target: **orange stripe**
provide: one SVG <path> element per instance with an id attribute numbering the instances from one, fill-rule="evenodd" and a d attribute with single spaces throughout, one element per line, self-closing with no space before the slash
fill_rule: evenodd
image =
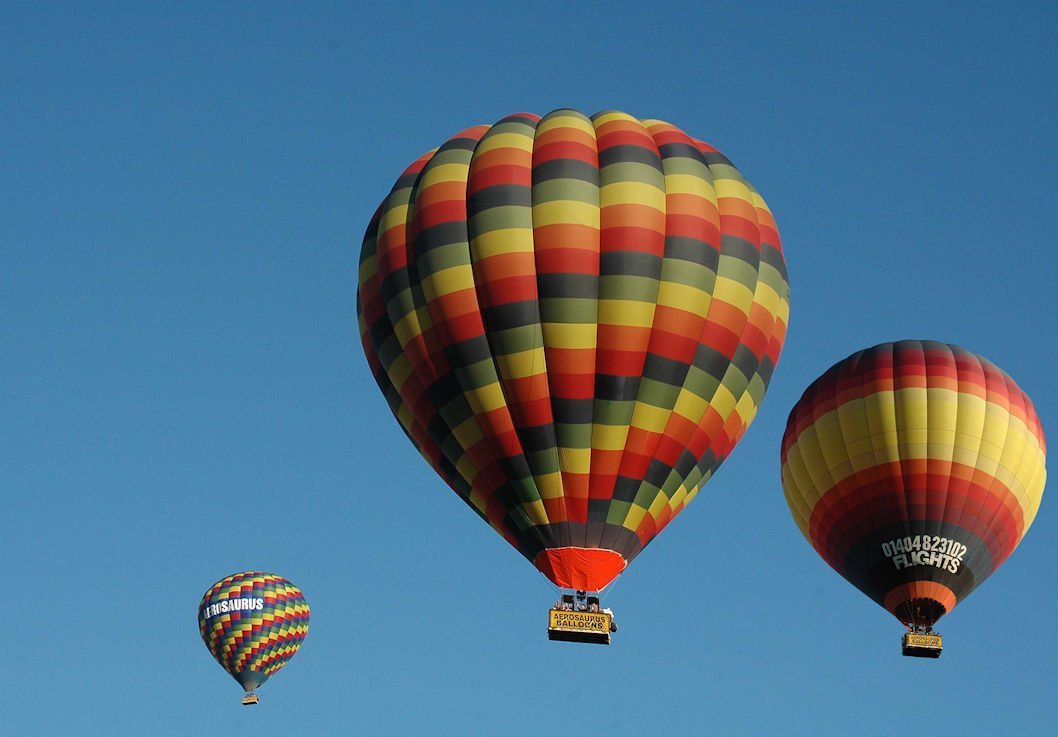
<path id="1" fill-rule="evenodd" d="M 896 612 L 897 608 L 902 604 L 916 598 L 932 599 L 940 603 L 949 613 L 956 606 L 957 598 L 951 589 L 937 582 L 931 581 L 914 581 L 896 587 L 887 594 L 884 601 L 884 607 L 900 619 Z"/>

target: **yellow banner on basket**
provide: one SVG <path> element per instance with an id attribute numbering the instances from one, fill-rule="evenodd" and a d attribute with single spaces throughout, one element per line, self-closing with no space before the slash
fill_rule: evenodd
<path id="1" fill-rule="evenodd" d="M 609 632 L 613 615 L 603 612 L 595 612 L 551 609 L 549 613 L 549 628 L 551 629 L 581 632 Z"/>
<path id="2" fill-rule="evenodd" d="M 942 648 L 942 638 L 938 635 L 920 634 L 906 633 L 904 642 L 905 646 L 913 647 Z"/>

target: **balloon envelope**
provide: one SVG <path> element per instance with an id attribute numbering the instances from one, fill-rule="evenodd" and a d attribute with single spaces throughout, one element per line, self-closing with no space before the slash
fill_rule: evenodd
<path id="1" fill-rule="evenodd" d="M 214 583 L 203 596 L 198 609 L 199 628 L 203 641 L 217 662 L 248 691 L 252 691 L 283 667 L 298 650 L 308 631 L 310 610 L 302 592 L 290 582 L 279 576 L 258 571 L 249 571 L 230 575 Z"/>
<path id="2" fill-rule="evenodd" d="M 363 346 L 375 379 L 404 430 L 423 456 L 464 501 L 555 584 L 573 589 L 602 590 L 685 506 L 736 445 L 758 409 L 780 352 L 788 317 L 788 288 L 785 264 L 773 218 L 764 201 L 721 152 L 666 123 L 609 111 L 590 117 L 566 108 L 546 115 L 512 114 L 495 125 L 467 129 L 420 158 L 399 177 L 366 230 L 361 253 L 357 303 Z"/>
<path id="3" fill-rule="evenodd" d="M 790 414 L 781 448 L 782 482 L 793 517 L 815 550 L 846 579 L 906 624 L 931 624 L 968 595 L 1010 555 L 1032 523 L 1039 507 L 1046 477 L 1044 433 L 1031 401 L 1009 376 L 987 360 L 956 346 L 933 342 L 903 341 L 862 350 L 835 365 L 808 388 Z"/>

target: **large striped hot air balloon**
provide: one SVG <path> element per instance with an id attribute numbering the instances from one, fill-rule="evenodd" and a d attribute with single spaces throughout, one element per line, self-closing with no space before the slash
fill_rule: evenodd
<path id="1" fill-rule="evenodd" d="M 778 233 L 765 202 L 721 152 L 666 123 L 608 111 L 591 117 L 562 108 L 542 117 L 521 113 L 459 133 L 417 160 L 399 177 L 368 226 L 362 245 L 357 306 L 364 351 L 389 407 L 421 454 L 468 505 L 558 587 L 602 591 L 691 500 L 742 436 L 760 405 L 784 340 L 788 316 L 788 283 Z"/>
<path id="2" fill-rule="evenodd" d="M 287 664 L 300 647 L 307 633 L 309 624 L 309 606 L 300 590 L 281 576 L 257 571 L 249 571 L 230 575 L 214 583 L 203 596 L 198 609 L 198 620 L 201 637 L 214 658 L 246 691 L 242 704 L 256 704 L 259 700 L 254 690 Z"/>
<path id="3" fill-rule="evenodd" d="M 959 347 L 936 342 L 900 341 L 863 350 L 836 364 L 807 389 L 790 414 L 781 449 L 782 481 L 791 511 L 803 534 L 829 565 L 907 626 L 904 654 L 938 656 L 941 644 L 931 627 L 1003 563 L 1022 539 L 1038 511 L 1045 482 L 1045 440 L 1031 401 L 1009 376 L 987 360 Z"/>

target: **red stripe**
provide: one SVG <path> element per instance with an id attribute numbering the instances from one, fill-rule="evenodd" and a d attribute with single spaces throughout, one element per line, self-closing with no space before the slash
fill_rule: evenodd
<path id="1" fill-rule="evenodd" d="M 1009 556 L 1024 530 L 1024 522 L 1017 499 L 1000 482 L 965 465 L 933 460 L 926 460 L 915 464 L 901 463 L 880 464 L 846 479 L 825 492 L 812 511 L 809 523 L 809 538 L 833 567 L 840 570 L 847 552 L 864 537 L 883 527 L 902 524 L 908 520 L 915 522 L 942 521 L 962 527 L 982 540 L 988 547 L 993 560 L 997 564 Z"/>
<path id="2" fill-rule="evenodd" d="M 599 275 L 599 250 L 593 249 L 570 247 L 565 243 L 560 243 L 550 246 L 546 243 L 549 226 L 534 229 L 534 237 L 536 241 L 535 260 L 538 273 L 543 274 L 560 274 L 571 273 Z M 597 237 L 598 231 L 589 229 Z"/>
<path id="3" fill-rule="evenodd" d="M 557 128 L 536 136 L 533 151 L 532 160 L 533 166 L 551 161 L 565 159 L 581 161 L 598 168 L 598 158 L 597 149 L 577 140 L 551 140 L 564 134 L 564 132 L 577 129 Z"/>
<path id="4" fill-rule="evenodd" d="M 608 219 L 604 216 L 612 207 L 623 207 L 616 205 L 602 209 L 604 226 L 600 230 L 603 243 L 602 249 L 603 253 L 616 252 L 642 252 L 661 257 L 664 251 L 663 223 L 652 223 L 644 217 L 642 225 L 631 226 L 625 225 L 617 225 L 611 226 L 605 224 Z M 657 214 L 660 219 L 661 215 L 656 209 L 643 207 L 638 209 Z"/>

